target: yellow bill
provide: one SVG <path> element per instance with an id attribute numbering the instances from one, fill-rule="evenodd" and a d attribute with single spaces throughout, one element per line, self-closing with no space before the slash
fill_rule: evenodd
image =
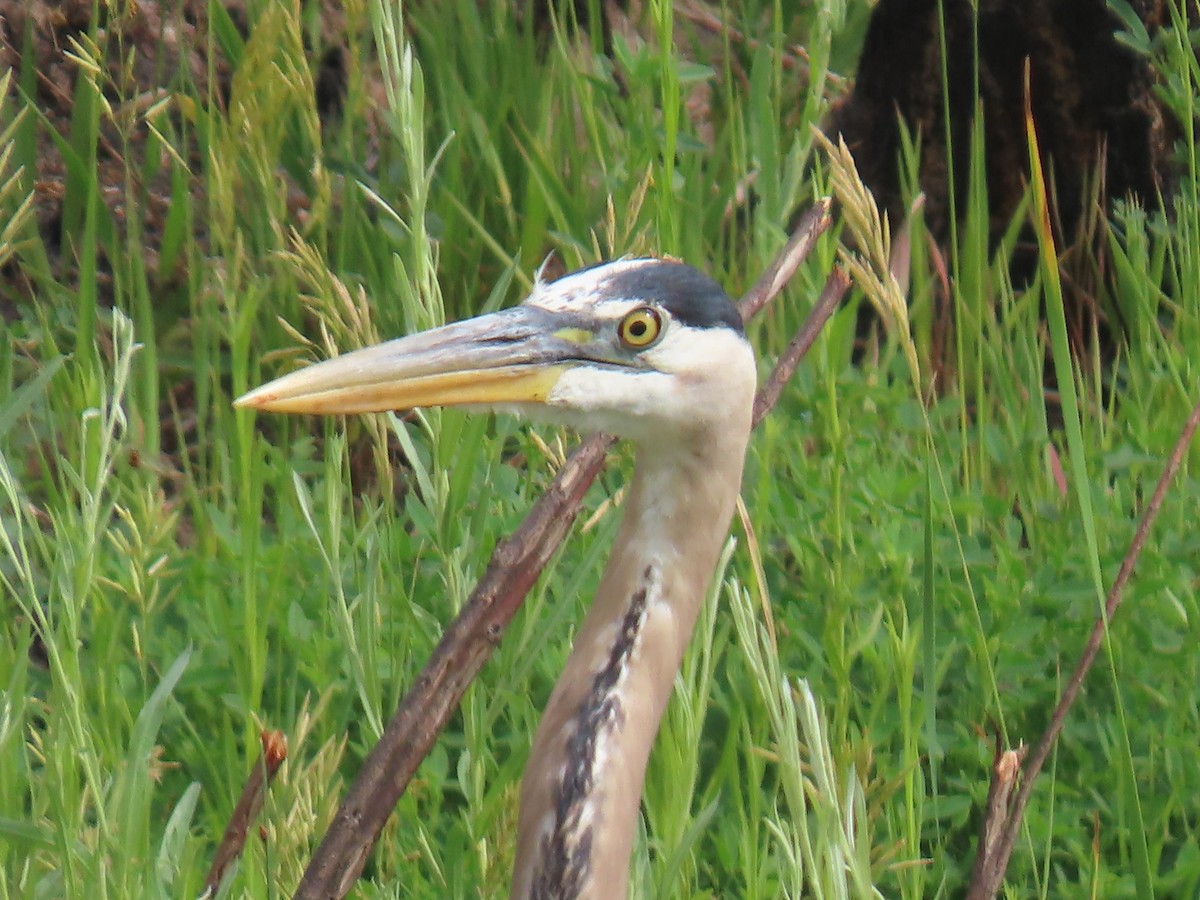
<path id="1" fill-rule="evenodd" d="M 578 316 L 531 306 L 520 306 L 354 351 L 281 377 L 236 399 L 235 406 L 278 412 L 321 414 L 378 412 L 431 406 L 544 404 L 561 374 L 573 365 L 595 359 L 594 349 L 587 348 L 593 333 L 582 326 Z"/>

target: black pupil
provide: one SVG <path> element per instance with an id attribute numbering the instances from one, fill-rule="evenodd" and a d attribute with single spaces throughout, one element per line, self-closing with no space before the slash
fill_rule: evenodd
<path id="1" fill-rule="evenodd" d="M 647 322 L 640 320 L 630 323 L 630 332 L 633 337 L 641 337 L 645 335 L 647 331 Z"/>

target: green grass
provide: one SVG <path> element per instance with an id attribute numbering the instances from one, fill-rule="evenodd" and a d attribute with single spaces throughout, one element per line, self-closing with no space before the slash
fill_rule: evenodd
<path id="1" fill-rule="evenodd" d="M 570 20 L 539 36 L 503 2 L 414 5 L 402 22 L 373 4 L 347 3 L 346 114 L 322 124 L 312 103 L 317 10 L 252 3 L 250 36 L 216 18 L 201 50 L 236 64 L 229 96 L 185 82 L 138 116 L 119 102 L 128 86 L 101 64 L 118 27 L 79 39 L 75 121 L 59 142 L 69 165 L 59 268 L 25 208 L 44 120 L 11 96 L 0 111 L 0 251 L 30 284 L 0 346 L 0 897 L 195 897 L 258 747 L 261 727 L 286 731 L 290 748 L 227 895 L 288 895 L 361 759 L 478 577 L 495 542 L 514 528 L 551 474 L 570 436 L 452 411 L 329 422 L 234 412 L 232 397 L 307 358 L 516 301 L 550 249 L 571 267 L 620 253 L 667 251 L 703 266 L 739 294 L 781 246 L 791 212 L 836 184 L 809 128 L 824 111 L 823 71 L 845 72 L 865 24 L 863 5 L 816 4 L 797 16 L 756 1 L 734 17 L 758 48 L 691 30 L 675 51 L 661 39 L 683 23 L 668 3 L 650 3 L 644 42 L 614 35 L 612 60 Z M 898 896 L 959 897 L 968 878 L 996 733 L 1009 745 L 1036 742 L 1121 561 L 1164 461 L 1200 390 L 1200 161 L 1185 142 L 1181 186 L 1169 217 L 1122 204 L 1107 225 L 1114 285 L 1103 301 L 1123 311 L 1129 330 L 1112 364 L 1068 357 L 1053 265 L 1027 290 L 1010 285 L 1002 252 L 988 252 L 981 177 L 962 205 L 952 269 L 957 330 L 949 379 L 930 392 L 935 275 L 918 239 L 908 307 L 853 366 L 856 304 L 886 299 L 885 255 L 862 240 L 861 292 L 837 314 L 752 444 L 734 536 L 651 762 L 633 872 L 635 897 Z M 1034 794 L 1007 880 L 1007 896 L 1196 896 L 1200 889 L 1200 660 L 1200 490 L 1194 449 L 1159 519 L 1099 661 Z M 510 872 L 519 779 L 536 722 L 607 553 L 632 452 L 623 448 L 588 495 L 585 519 L 538 586 L 401 803 L 359 890 L 360 896 L 501 896 Z M 776 309 L 749 330 L 765 367 L 801 321 L 838 252 L 828 235 Z M 1200 77 L 1186 37 L 1170 31 L 1152 45 L 1172 110 L 1190 122 Z M 126 218 L 117 221 L 100 198 L 98 135 L 150 135 L 127 145 Z M 173 202 L 157 236 L 138 217 L 149 172 L 163 172 Z M 1041 399 L 1048 351 L 1057 374 L 1064 431 L 1055 428 Z M 811 81 L 782 68 L 782 48 L 809 47 Z M 754 172 L 754 208 L 729 213 L 736 186 Z M 160 247 L 157 272 L 142 264 L 147 241 Z M 36 71 L 11 76 L 31 94 Z"/>

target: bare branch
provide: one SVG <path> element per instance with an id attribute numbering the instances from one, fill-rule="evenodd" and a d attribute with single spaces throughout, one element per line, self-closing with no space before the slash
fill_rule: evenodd
<path id="1" fill-rule="evenodd" d="M 1005 873 L 1019 830 L 1024 811 L 1032 794 L 1034 782 L 1058 738 L 1106 636 L 1110 622 L 1122 602 L 1124 589 L 1130 579 L 1171 484 L 1184 459 L 1189 445 L 1200 423 L 1200 402 L 1194 408 L 1174 447 L 1106 599 L 1104 611 L 1096 620 L 1081 657 L 1052 715 L 1050 722 L 1020 775 L 1020 786 L 1005 818 L 1003 831 L 995 842 L 980 841 L 967 900 L 990 900 L 996 896 Z M 995 775 L 988 802 L 996 790 Z"/>
<path id="2" fill-rule="evenodd" d="M 567 534 L 580 509 L 583 496 L 602 467 L 613 438 L 593 434 L 578 447 L 514 533 L 496 546 L 485 572 L 459 616 L 448 629 L 367 758 L 310 863 L 295 894 L 296 898 L 344 897 L 358 877 L 386 820 L 480 669 L 490 657 L 506 627 L 549 560 Z"/>
<path id="3" fill-rule="evenodd" d="M 389 722 L 377 745 L 371 750 L 297 888 L 296 900 L 324 900 L 344 897 L 359 876 L 386 820 L 480 669 L 489 658 L 507 626 L 545 566 L 565 538 L 579 512 L 584 494 L 603 466 L 606 452 L 615 440 L 607 435 L 592 435 L 574 451 L 518 529 L 495 548 L 484 575 Z M 777 295 L 810 251 L 818 234 L 828 226 L 829 200 L 822 200 L 804 216 L 795 234 L 739 305 L 744 317 L 755 314 Z M 823 308 L 819 302 L 812 316 Z"/>
<path id="4" fill-rule="evenodd" d="M 998 735 L 992 777 L 985 805 L 983 821 L 980 828 L 979 849 L 972 874 L 972 884 L 981 883 L 983 879 L 983 871 L 995 857 L 996 849 L 1003 840 L 1003 836 L 1013 804 L 1012 800 L 1021 776 L 1021 767 L 1029 749 L 1022 744 L 1015 750 L 1002 750 Z"/>

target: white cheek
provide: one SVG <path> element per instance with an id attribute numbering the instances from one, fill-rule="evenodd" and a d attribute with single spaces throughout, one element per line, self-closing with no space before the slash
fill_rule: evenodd
<path id="1" fill-rule="evenodd" d="M 644 359 L 658 371 L 592 367 L 573 368 L 562 375 L 548 396 L 545 418 L 586 430 L 602 430 L 634 441 L 658 440 L 673 432 L 681 435 L 717 426 L 735 416 L 748 415 L 756 382 L 754 354 L 743 338 L 725 329 L 672 329 L 658 345 L 645 352 Z"/>
<path id="2" fill-rule="evenodd" d="M 669 375 L 673 384 L 672 403 L 665 408 L 677 413 L 682 426 L 690 419 L 698 426 L 723 421 L 752 405 L 757 379 L 754 353 L 745 339 L 724 328 L 675 330 L 646 356 L 648 361 L 658 370 Z"/>
<path id="3" fill-rule="evenodd" d="M 660 343 L 646 352 L 646 359 L 657 369 L 665 373 L 712 382 L 716 386 L 735 387 L 735 381 L 739 384 L 746 377 L 754 381 L 754 356 L 749 344 L 743 337 L 726 328 L 686 329 L 674 326 Z"/>
<path id="4" fill-rule="evenodd" d="M 546 399 L 548 417 L 583 430 L 605 431 L 621 437 L 637 440 L 652 432 L 653 421 L 661 412 L 664 402 L 669 402 L 672 378 L 661 373 L 612 370 L 585 367 L 564 372 Z"/>

